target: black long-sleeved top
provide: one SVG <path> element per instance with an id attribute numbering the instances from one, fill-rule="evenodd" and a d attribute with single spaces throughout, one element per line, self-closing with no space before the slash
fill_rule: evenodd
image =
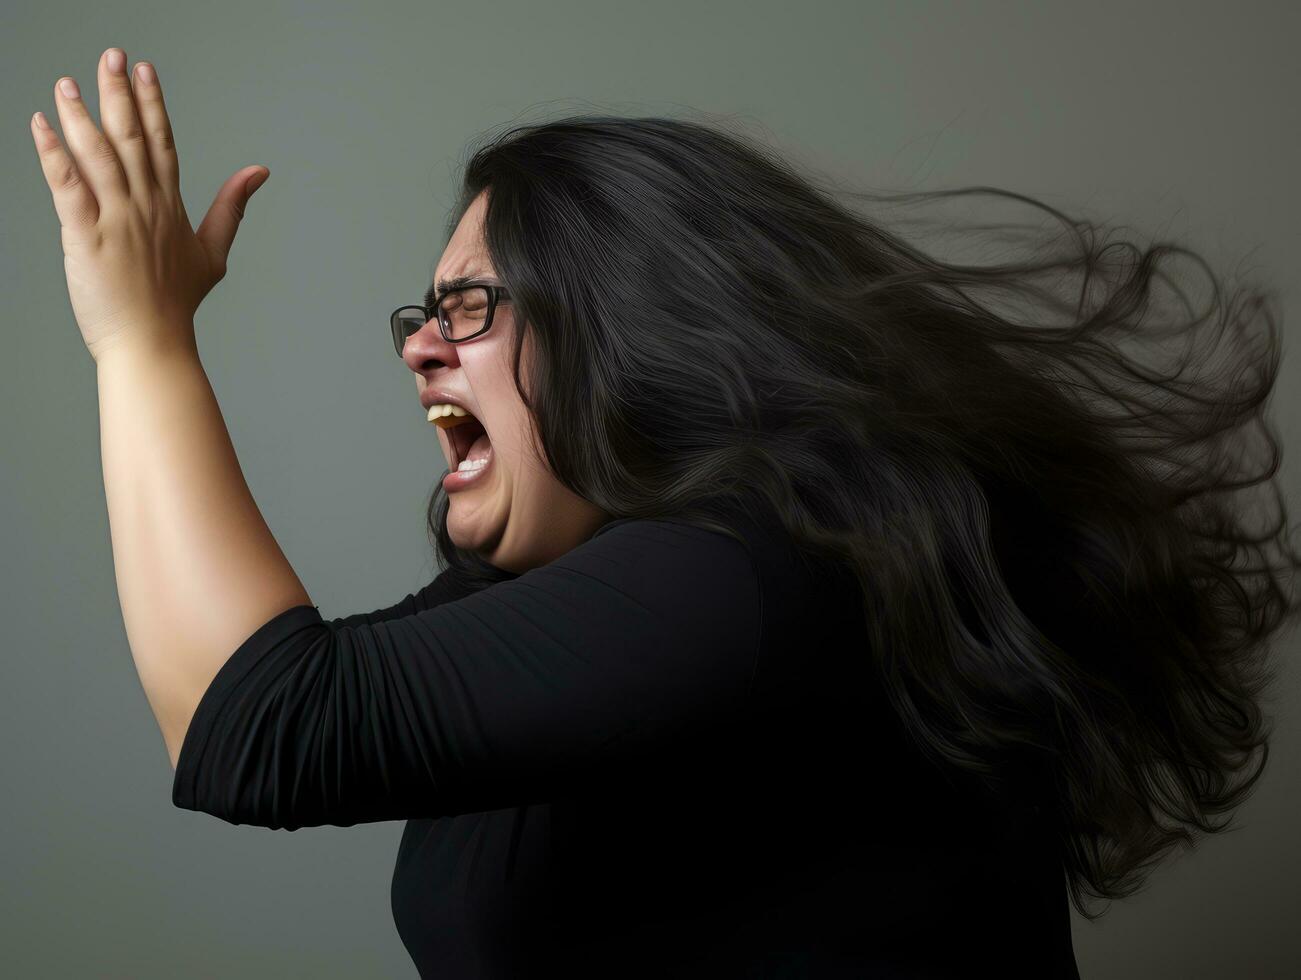
<path id="1" fill-rule="evenodd" d="M 672 520 L 620 519 L 549 564 L 469 594 L 455 594 L 445 573 L 392 607 L 327 621 L 312 604 L 287 609 L 257 629 L 219 670 L 197 708 L 177 760 L 172 803 L 235 823 L 283 829 L 404 819 L 390 897 L 398 932 L 423 977 L 964 977 L 978 971 L 1007 978 L 1077 978 L 1063 869 L 1039 824 L 961 793 L 909 745 L 870 675 L 856 581 L 799 551 L 774 526 L 738 515 L 746 544 Z"/>

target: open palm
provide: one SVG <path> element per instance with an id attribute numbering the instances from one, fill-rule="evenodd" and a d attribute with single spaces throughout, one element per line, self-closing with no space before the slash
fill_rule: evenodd
<path id="1" fill-rule="evenodd" d="M 180 193 L 178 157 L 160 85 L 150 63 L 137 63 L 132 78 L 127 75 L 125 52 L 111 47 L 100 57 L 98 76 L 103 132 L 96 125 L 72 78 L 62 78 L 56 86 L 56 103 L 68 149 L 39 112 L 32 118 L 33 137 L 60 222 L 66 279 L 72 307 L 85 344 L 94 357 L 124 344 L 169 344 L 179 340 L 192 342 L 193 315 L 205 296 L 225 276 L 229 251 L 249 197 L 269 172 L 262 168 L 242 168 L 224 182 L 197 231 L 193 230 Z"/>

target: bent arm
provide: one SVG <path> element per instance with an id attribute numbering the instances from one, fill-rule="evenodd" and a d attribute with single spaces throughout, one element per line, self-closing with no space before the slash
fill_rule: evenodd
<path id="1" fill-rule="evenodd" d="M 353 617 L 326 622 L 314 605 L 294 606 L 264 623 L 231 654 L 195 710 L 176 765 L 172 803 L 229 822 L 284 830 L 487 811 L 608 787 L 617 779 L 662 784 L 683 767 L 728 765 L 752 732 L 749 706 L 760 646 L 763 601 L 758 573 L 747 546 L 719 533 L 660 520 L 639 520 L 600 533 L 549 563 L 454 601 L 432 602 L 411 614 L 358 624 Z"/>
<path id="2" fill-rule="evenodd" d="M 261 515 L 244 478 L 211 385 L 195 349 L 183 345 L 165 352 L 123 349 L 97 360 L 102 460 L 116 579 L 127 637 L 142 685 L 163 735 L 173 769 L 195 707 L 232 650 L 277 612 L 312 602 Z"/>

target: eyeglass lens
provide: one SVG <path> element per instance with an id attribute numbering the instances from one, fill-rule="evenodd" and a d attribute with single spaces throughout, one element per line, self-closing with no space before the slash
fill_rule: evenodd
<path id="1" fill-rule="evenodd" d="M 468 287 L 450 292 L 441 299 L 437 313 L 444 337 L 454 342 L 469 338 L 483 331 L 488 323 L 489 309 L 489 295 L 486 287 Z M 394 340 L 400 354 L 407 337 L 422 329 L 426 322 L 426 311 L 419 307 L 406 307 L 395 315 Z"/>

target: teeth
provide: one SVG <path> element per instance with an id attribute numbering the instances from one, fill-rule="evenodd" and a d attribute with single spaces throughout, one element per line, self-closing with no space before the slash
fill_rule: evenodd
<path id="1" fill-rule="evenodd" d="M 433 421 L 436 417 L 452 415 L 457 416 L 465 416 L 469 414 L 459 406 L 449 403 L 431 405 L 427 413 L 427 417 L 429 421 Z"/>
<path id="2" fill-rule="evenodd" d="M 485 457 L 478 460 L 472 461 L 467 460 L 460 463 L 457 468 L 458 472 L 481 469 L 488 464 L 489 460 Z"/>
<path id="3" fill-rule="evenodd" d="M 448 403 L 430 405 L 427 414 L 427 421 L 444 428 L 448 428 L 462 424 L 472 418 L 468 412 L 458 406 Z"/>

